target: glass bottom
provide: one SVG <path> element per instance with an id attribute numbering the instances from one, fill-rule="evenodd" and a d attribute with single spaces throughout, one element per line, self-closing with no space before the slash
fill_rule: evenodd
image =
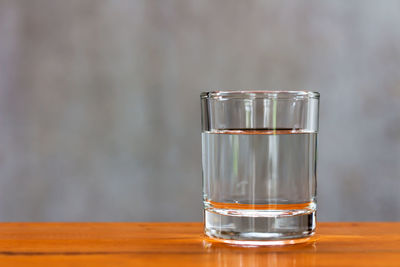
<path id="1" fill-rule="evenodd" d="M 231 210 L 211 208 L 206 208 L 204 217 L 205 223 L 205 234 L 209 237 L 216 239 L 223 242 L 237 244 L 262 245 L 276 245 L 293 244 L 305 242 L 315 233 L 315 209 L 287 210 Z"/>

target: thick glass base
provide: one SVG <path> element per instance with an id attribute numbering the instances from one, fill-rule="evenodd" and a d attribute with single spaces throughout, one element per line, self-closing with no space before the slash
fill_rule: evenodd
<path id="1" fill-rule="evenodd" d="M 223 242 L 238 244 L 276 245 L 289 244 L 293 244 L 307 241 L 307 239 L 313 235 L 315 230 L 315 209 L 287 210 L 232 210 L 209 208 L 205 210 L 205 234 L 210 237 L 218 239 Z"/>

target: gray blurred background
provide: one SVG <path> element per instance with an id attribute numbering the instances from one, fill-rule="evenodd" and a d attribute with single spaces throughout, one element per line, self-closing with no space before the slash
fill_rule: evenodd
<path id="1" fill-rule="evenodd" d="M 321 92 L 320 136 L 319 140 L 318 185 L 319 221 L 392 221 L 400 218 L 400 1 L 288 1 L 110 0 L 25 0 L 0 0 L 0 221 L 201 221 L 201 152 L 199 92 L 211 89 L 250 89 L 313 90 Z"/>

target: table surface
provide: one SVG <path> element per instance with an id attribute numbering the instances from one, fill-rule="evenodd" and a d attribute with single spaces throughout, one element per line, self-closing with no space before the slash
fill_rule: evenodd
<path id="1" fill-rule="evenodd" d="M 319 223 L 317 227 L 317 234 L 312 241 L 301 244 L 281 246 L 248 247 L 232 246 L 208 240 L 202 235 L 202 223 L 0 223 L 0 266 L 155 266 L 287 266 L 400 266 L 400 223 L 342 223 Z"/>

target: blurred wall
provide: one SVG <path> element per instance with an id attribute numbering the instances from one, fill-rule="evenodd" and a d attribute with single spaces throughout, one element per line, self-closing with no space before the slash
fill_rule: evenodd
<path id="1" fill-rule="evenodd" d="M 99 221 L 192 221 L 201 219 L 201 153 L 199 92 L 211 89 L 307 89 L 321 92 L 321 105 L 318 174 L 319 219 L 339 221 L 400 220 L 400 47 L 400 1 L 278 1 L 114 0 L 69 0 L 0 0 L 0 221 Z"/>

